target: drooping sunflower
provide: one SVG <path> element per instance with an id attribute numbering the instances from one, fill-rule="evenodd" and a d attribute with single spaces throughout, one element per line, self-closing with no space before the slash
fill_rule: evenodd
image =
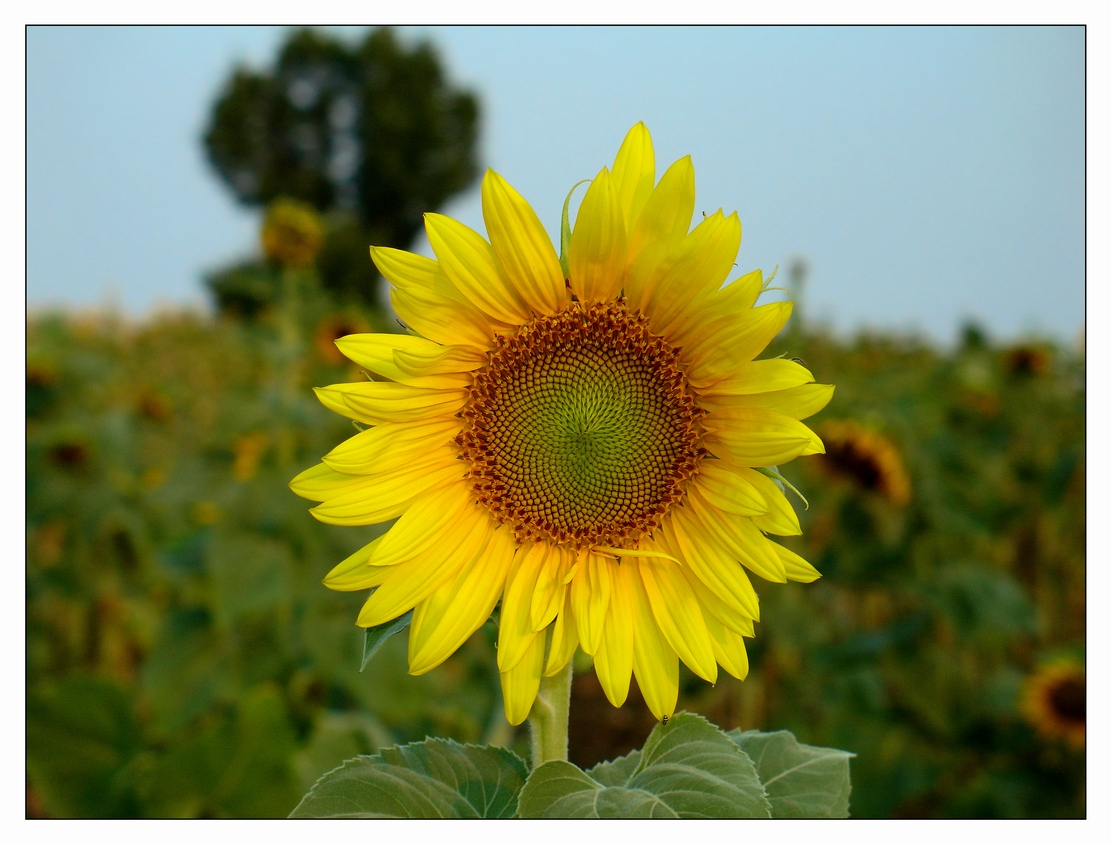
<path id="1" fill-rule="evenodd" d="M 1009 349 L 1004 357 L 1004 365 L 1008 374 L 1018 377 L 1033 377 L 1042 376 L 1049 372 L 1052 362 L 1049 350 L 1043 346 L 1031 344 L 1024 344 Z"/>
<path id="2" fill-rule="evenodd" d="M 336 341 L 341 338 L 352 334 L 365 333 L 368 327 L 365 320 L 360 315 L 344 312 L 336 312 L 327 315 L 319 322 L 313 336 L 314 347 L 321 359 L 330 364 L 337 365 L 344 364 L 345 358 L 339 351 L 336 345 Z"/>
<path id="3" fill-rule="evenodd" d="M 799 534 L 798 518 L 768 468 L 824 449 L 818 437 L 799 421 L 825 407 L 833 391 L 790 359 L 753 360 L 788 321 L 790 302 L 755 305 L 765 283 L 759 270 L 724 285 L 740 245 L 738 215 L 715 212 L 691 230 L 696 185 L 690 157 L 675 162 L 656 183 L 653 144 L 643 123 L 626 136 L 611 170 L 603 167 L 585 192 L 573 230 L 563 224 L 564 264 L 532 208 L 499 174 L 487 170 L 480 193 L 488 238 L 443 215 L 424 215 L 435 260 L 389 248 L 371 247 L 372 259 L 390 284 L 393 306 L 412 334 L 359 334 L 336 341 L 345 355 L 383 380 L 318 388 L 322 404 L 368 428 L 340 445 L 290 484 L 295 493 L 319 503 L 311 512 L 326 524 L 361 525 L 398 519 L 386 533 L 339 564 L 323 582 L 337 591 L 374 589 L 357 619 L 362 627 L 378 626 L 413 609 L 408 648 L 410 673 L 423 674 L 440 664 L 483 624 L 501 600 L 497 658 L 508 721 L 519 725 L 528 715 L 543 677 L 562 672 L 578 647 L 592 656 L 599 680 L 614 706 L 624 703 L 633 673 L 654 716 L 667 719 L 676 705 L 680 659 L 706 681 L 715 682 L 719 666 L 741 679 L 749 668 L 744 643 L 760 613 L 747 569 L 772 582 L 813 581 L 820 574 L 803 559 L 765 536 Z"/>
<path id="4" fill-rule="evenodd" d="M 819 468 L 830 475 L 847 479 L 861 489 L 878 493 L 900 508 L 909 502 L 911 492 L 910 481 L 905 465 L 898 449 L 892 441 L 880 433 L 851 420 L 826 421 L 819 429 L 826 450 L 818 463 Z"/>

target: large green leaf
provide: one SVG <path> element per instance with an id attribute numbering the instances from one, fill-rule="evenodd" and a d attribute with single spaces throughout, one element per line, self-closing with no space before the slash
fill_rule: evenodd
<path id="1" fill-rule="evenodd" d="M 521 793 L 519 815 L 528 818 L 770 818 L 772 810 L 751 760 L 731 739 L 699 715 L 679 713 L 666 725 L 656 726 L 642 750 L 612 763 L 601 764 L 589 774 L 568 763 L 559 761 L 547 762 L 532 772 Z"/>
<path id="2" fill-rule="evenodd" d="M 641 750 L 634 750 L 628 754 L 613 761 L 603 762 L 597 764 L 587 772 L 593 779 L 605 786 L 623 786 L 634 774 L 640 762 L 641 756 Z"/>
<path id="3" fill-rule="evenodd" d="M 385 747 L 394 745 L 396 741 L 378 719 L 364 712 L 354 711 L 326 710 L 317 716 L 309 740 L 295 753 L 294 764 L 302 785 L 301 794 L 307 792 L 321 776 L 334 769 L 337 760 L 346 760 L 362 754 L 372 754 Z"/>
<path id="4" fill-rule="evenodd" d="M 800 744 L 788 730 L 766 733 L 734 730 L 727 735 L 751 757 L 766 791 L 775 818 L 843 818 L 848 816 L 850 788 L 849 759 L 856 755 L 842 750 Z"/>
<path id="5" fill-rule="evenodd" d="M 524 818 L 676 818 L 680 816 L 658 797 L 645 790 L 603 785 L 571 763 L 563 761 L 549 761 L 532 772 L 520 798 L 519 815 Z"/>
<path id="6" fill-rule="evenodd" d="M 510 818 L 517 812 L 518 795 L 528 774 L 524 762 L 512 752 L 502 748 L 458 744 L 451 740 L 429 739 L 419 743 L 387 749 L 375 755 L 356 757 L 320 778 L 290 816 L 297 818 Z"/>

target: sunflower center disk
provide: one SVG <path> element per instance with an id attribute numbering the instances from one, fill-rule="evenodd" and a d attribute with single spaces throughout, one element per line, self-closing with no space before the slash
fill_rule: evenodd
<path id="1" fill-rule="evenodd" d="M 683 496 L 683 482 L 695 472 L 702 456 L 700 410 L 679 367 L 676 350 L 649 331 L 643 318 L 631 316 L 619 302 L 582 307 L 577 304 L 559 314 L 537 318 L 512 337 L 498 336 L 488 365 L 477 371 L 463 416 L 466 426 L 457 441 L 470 464 L 473 490 L 499 521 L 513 524 L 518 541 L 541 540 L 583 548 L 597 545 L 630 548 L 645 534 L 655 529 L 669 506 Z"/>

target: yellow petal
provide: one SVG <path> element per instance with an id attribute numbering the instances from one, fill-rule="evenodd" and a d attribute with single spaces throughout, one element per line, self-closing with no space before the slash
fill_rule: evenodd
<path id="1" fill-rule="evenodd" d="M 453 344 L 467 344 L 483 349 L 488 347 L 492 333 L 490 320 L 464 298 L 445 275 L 437 261 L 400 250 L 382 247 L 370 247 L 371 257 L 378 269 L 394 288 L 391 293 L 395 311 L 404 322 L 425 337 L 438 343 Z"/>
<path id="2" fill-rule="evenodd" d="M 758 598 L 742 566 L 735 560 L 721 553 L 717 546 L 703 539 L 708 532 L 695 517 L 684 510 L 673 510 L 671 520 L 665 519 L 663 537 L 681 556 L 694 575 L 719 597 L 739 613 L 756 620 L 760 619 Z"/>
<path id="3" fill-rule="evenodd" d="M 443 215 L 425 213 L 426 230 L 430 244 L 444 272 L 463 296 L 485 314 L 508 324 L 517 325 L 527 322 L 531 315 L 530 310 L 514 289 L 505 283 L 499 272 L 496 256 L 490 244 L 478 233 L 461 223 Z"/>
<path id="4" fill-rule="evenodd" d="M 639 122 L 629 130 L 617 154 L 612 171 L 613 180 L 625 222 L 626 232 L 631 231 L 653 189 L 655 182 L 655 162 L 653 144 L 648 130 L 643 122 Z"/>
<path id="5" fill-rule="evenodd" d="M 728 405 L 732 397 L 790 389 L 814 382 L 814 378 L 810 371 L 793 360 L 782 358 L 754 360 L 740 366 L 732 377 L 700 390 L 699 394 L 703 401 L 712 401 L 724 406 Z"/>
<path id="6" fill-rule="evenodd" d="M 289 483 L 290 490 L 302 498 L 318 502 L 323 501 L 330 496 L 338 495 L 360 484 L 362 479 L 358 476 L 339 472 L 322 463 L 307 469 L 295 476 Z"/>
<path id="7" fill-rule="evenodd" d="M 677 565 L 649 560 L 638 563 L 637 567 L 657 623 L 669 643 L 684 663 L 699 676 L 712 683 L 716 682 L 717 668 L 709 635 L 696 597 Z"/>
<path id="8" fill-rule="evenodd" d="M 461 473 L 465 470 L 454 448 L 444 446 L 431 450 L 426 449 L 424 453 L 403 465 L 394 464 L 357 475 L 337 472 L 322 463 L 301 473 L 289 483 L 293 492 L 304 498 L 329 504 L 344 505 L 366 501 L 369 510 L 373 510 L 387 500 L 406 501 L 414 495 L 411 490 L 427 488 L 446 476 L 438 471 L 450 467 Z M 410 492 L 402 496 L 405 490 Z"/>
<path id="9" fill-rule="evenodd" d="M 550 650 L 544 672 L 545 677 L 551 677 L 563 670 L 574 655 L 578 647 L 577 625 L 575 621 L 569 596 L 565 591 L 564 603 L 552 627 Z"/>
<path id="10" fill-rule="evenodd" d="M 380 537 L 362 547 L 332 569 L 323 580 L 324 586 L 336 591 L 355 591 L 372 588 L 381 584 L 389 570 L 383 567 L 372 567 L 368 565 L 369 558 L 382 538 Z"/>
<path id="11" fill-rule="evenodd" d="M 644 547 L 637 549 L 624 549 L 616 547 L 604 546 L 594 546 L 594 551 L 599 552 L 607 553 L 618 559 L 629 558 L 633 559 L 638 558 L 654 558 L 670 560 L 681 565 L 682 562 L 673 556 L 661 550 L 654 548 Z"/>
<path id="12" fill-rule="evenodd" d="M 640 303 L 640 310 L 648 316 L 650 326 L 655 333 L 668 337 L 678 346 L 686 345 L 686 336 L 682 330 L 692 313 L 691 303 L 716 291 L 724 281 L 735 260 L 741 239 L 741 227 L 736 212 L 725 218 L 720 210 L 705 219 L 678 244 L 673 254 L 662 264 L 658 280 L 650 285 L 651 293 Z"/>
<path id="13" fill-rule="evenodd" d="M 545 544 L 529 544 L 518 551 L 506 580 L 501 609 L 497 645 L 497 659 L 499 671 L 509 671 L 520 661 L 537 636 L 531 622 L 531 602 L 537 578 L 545 560 Z"/>
<path id="14" fill-rule="evenodd" d="M 824 451 L 821 442 L 813 432 L 802 423 L 786 415 L 760 408 L 728 408 L 713 412 L 702 419 L 703 426 L 708 432 L 704 442 L 706 448 L 719 457 L 726 458 L 741 466 L 776 466 L 787 462 L 801 455 Z"/>
<path id="15" fill-rule="evenodd" d="M 706 621 L 712 644 L 715 660 L 731 675 L 740 680 L 744 680 L 748 673 L 749 667 L 747 653 L 742 635 L 732 630 L 713 617 L 708 615 Z"/>
<path id="16" fill-rule="evenodd" d="M 467 397 L 464 389 L 446 390 L 417 387 L 389 382 L 358 382 L 332 385 L 314 390 L 324 403 L 323 394 L 337 398 L 350 410 L 342 415 L 370 424 L 424 422 L 434 417 L 449 417 L 463 407 Z"/>
<path id="17" fill-rule="evenodd" d="M 519 725 L 527 718 L 537 695 L 544 666 L 544 656 L 547 633 L 544 632 L 534 638 L 523 658 L 509 671 L 500 673 L 500 677 L 506 718 L 510 725 Z"/>
<path id="18" fill-rule="evenodd" d="M 365 603 L 356 623 L 363 627 L 375 627 L 403 614 L 425 599 L 439 586 L 473 561 L 482 549 L 491 530 L 489 516 L 473 509 L 456 527 L 450 537 L 440 536 L 438 542 L 419 556 L 390 568 L 383 582 Z"/>
<path id="19" fill-rule="evenodd" d="M 562 548 L 542 543 L 544 554 L 544 562 L 539 570 L 531 601 L 530 618 L 533 631 L 540 631 L 552 622 L 562 607 L 567 588 L 564 581 L 574 562 L 574 557 L 571 552 Z"/>
<path id="20" fill-rule="evenodd" d="M 382 543 L 376 548 L 369 561 L 373 566 L 391 566 L 413 558 L 422 553 L 434 544 L 443 541 L 444 536 L 454 536 L 466 511 L 473 510 L 470 500 L 470 486 L 464 482 L 435 489 L 416 499 L 382 538 Z"/>
<path id="21" fill-rule="evenodd" d="M 792 302 L 775 302 L 749 310 L 738 316 L 728 315 L 712 322 L 698 333 L 701 339 L 688 345 L 684 350 L 684 356 L 690 363 L 687 380 L 698 389 L 708 387 L 719 381 L 732 377 L 766 347 L 785 325 L 793 309 Z"/>
<path id="22" fill-rule="evenodd" d="M 454 345 L 444 346 L 421 337 L 396 334 L 355 334 L 336 340 L 336 345 L 345 356 L 366 369 L 397 382 L 422 387 L 463 387 L 466 383 L 466 375 L 484 364 L 486 360 L 485 354 L 471 345 Z"/>
<path id="23" fill-rule="evenodd" d="M 704 618 L 709 629 L 710 623 L 712 618 L 739 634 L 751 637 L 755 634 L 753 619 L 747 615 L 739 612 L 724 601 L 697 577 L 693 573 L 689 568 L 684 568 L 683 573 L 695 594 L 703 611 Z"/>
<path id="24" fill-rule="evenodd" d="M 587 303 L 612 300 L 621 291 L 626 263 L 627 241 L 624 218 L 615 186 L 607 169 L 603 168 L 592 182 L 580 206 L 570 241 L 568 256 L 571 288 L 581 300 Z"/>
<path id="25" fill-rule="evenodd" d="M 785 567 L 786 576 L 788 580 L 803 583 L 809 583 L 821 577 L 821 573 L 799 555 L 780 545 L 769 541 Z"/>
<path id="26" fill-rule="evenodd" d="M 762 271 L 758 269 L 746 274 L 732 281 L 715 294 L 707 305 L 719 314 L 723 312 L 736 313 L 753 307 L 764 286 Z"/>
<path id="27" fill-rule="evenodd" d="M 749 476 L 742 474 L 738 468 L 719 460 L 704 460 L 700 466 L 699 473 L 692 486 L 696 487 L 710 504 L 722 511 L 741 516 L 756 516 L 768 513 L 769 506 L 760 493 L 760 489 L 749 482 Z"/>
<path id="28" fill-rule="evenodd" d="M 658 627 L 640 577 L 630 579 L 634 630 L 633 670 L 642 694 L 651 712 L 659 721 L 673 716 L 678 694 L 678 657 Z"/>
<path id="29" fill-rule="evenodd" d="M 509 280 L 528 306 L 537 314 L 550 314 L 560 310 L 568 300 L 565 283 L 557 254 L 537 215 L 525 199 L 503 178 L 492 170 L 487 170 L 481 189 L 483 215 L 493 252 L 501 266 L 504 278 Z"/>
<path id="30" fill-rule="evenodd" d="M 409 674 L 422 675 L 439 665 L 458 649 L 488 619 L 503 591 L 507 574 L 513 560 L 516 544 L 511 532 L 506 527 L 494 531 L 491 525 L 485 545 L 470 566 L 465 566 L 451 579 L 436 589 L 416 607 L 412 620 L 409 637 Z M 383 567 L 368 567 L 377 571 Z"/>
<path id="31" fill-rule="evenodd" d="M 735 472 L 754 486 L 768 504 L 768 514 L 755 516 L 752 523 L 763 532 L 784 536 L 798 535 L 802 533 L 798 518 L 789 501 L 773 480 L 752 469 L 738 468 Z"/>
<path id="32" fill-rule="evenodd" d="M 655 278 L 657 269 L 663 260 L 686 235 L 689 230 L 694 207 L 695 189 L 693 165 L 688 155 L 674 163 L 665 173 L 649 197 L 629 236 L 628 249 L 628 266 L 625 282 L 625 292 L 630 310 L 639 309 L 645 296 L 652 292 L 646 288 Z"/>
<path id="33" fill-rule="evenodd" d="M 328 524 L 347 525 L 361 525 L 377 523 L 400 516 L 413 499 L 431 489 L 446 485 L 462 483 L 466 472 L 466 466 L 446 448 L 409 465 L 386 472 L 363 476 L 352 476 L 362 483 L 338 495 L 330 496 L 321 504 L 311 509 L 310 513 L 317 519 Z"/>
<path id="34" fill-rule="evenodd" d="M 598 679 L 609 701 L 617 708 L 625 702 L 628 694 L 633 662 L 634 626 L 632 588 L 630 580 L 636 577 L 635 569 L 637 564 L 630 562 L 618 565 L 612 569 L 613 585 L 609 612 L 606 619 L 601 643 L 594 656 L 594 665 Z"/>
<path id="35" fill-rule="evenodd" d="M 491 346 L 495 323 L 468 302 L 443 298 L 425 291 L 412 292 L 395 289 L 391 291 L 391 302 L 394 310 L 403 323 L 425 337 L 440 343 L 459 345 L 468 345 L 478 350 L 486 350 Z"/>
<path id="36" fill-rule="evenodd" d="M 695 494 L 688 497 L 688 503 L 699 524 L 708 531 L 698 538 L 700 543 L 717 545 L 720 550 L 763 578 L 776 583 L 785 583 L 786 579 L 784 567 L 771 544 L 755 525 L 752 519 L 724 514 L 702 500 Z"/>
<path id="37" fill-rule="evenodd" d="M 379 271 L 390 284 L 403 289 L 420 288 L 434 291 L 441 295 L 459 296 L 452 287 L 451 292 L 440 289 L 448 282 L 436 260 L 395 248 L 370 246 L 369 250 L 371 258 Z"/>
<path id="38" fill-rule="evenodd" d="M 834 394 L 834 385 L 808 384 L 777 391 L 728 397 L 728 402 L 721 402 L 727 397 L 718 397 L 717 407 L 764 408 L 801 420 L 813 415 L 826 406 Z M 711 405 L 710 410 L 715 410 Z"/>
<path id="39" fill-rule="evenodd" d="M 433 375 L 462 374 L 470 373 L 484 365 L 487 360 L 486 355 L 470 346 L 458 345 L 441 346 L 435 344 L 433 348 L 422 348 L 396 349 L 393 354 L 393 361 L 396 368 L 402 375 L 395 380 L 404 382 L 408 379 L 419 378 L 426 378 Z"/>
<path id="40" fill-rule="evenodd" d="M 313 388 L 315 394 L 318 400 L 327 408 L 332 411 L 350 419 L 360 420 L 359 414 L 352 409 L 347 403 L 342 392 L 329 388 Z"/>
<path id="41" fill-rule="evenodd" d="M 587 654 L 593 655 L 600 644 L 612 589 L 612 579 L 611 566 L 617 565 L 601 556 L 585 552 L 580 558 L 580 567 L 571 584 L 571 604 L 578 627 L 580 645 Z"/>
<path id="42" fill-rule="evenodd" d="M 345 441 L 324 456 L 323 463 L 335 471 L 355 475 L 365 475 L 408 464 L 436 449 L 447 446 L 460 430 L 462 424 L 456 419 L 442 419 L 424 423 L 384 424 L 375 426 L 359 433 Z"/>
<path id="43" fill-rule="evenodd" d="M 345 356 L 360 366 L 389 379 L 398 380 L 406 375 L 394 364 L 394 351 L 402 350 L 424 351 L 432 355 L 442 349 L 440 345 L 424 338 L 401 334 L 362 333 L 349 335 L 338 339 L 334 343 Z"/>

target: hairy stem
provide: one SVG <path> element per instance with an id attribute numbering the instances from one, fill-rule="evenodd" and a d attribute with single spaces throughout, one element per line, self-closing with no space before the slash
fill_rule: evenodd
<path id="1" fill-rule="evenodd" d="M 568 661 L 566 668 L 554 676 L 542 680 L 539 692 L 529 717 L 531 732 L 532 768 L 536 768 L 548 760 L 568 760 L 568 723 L 573 661 Z"/>

